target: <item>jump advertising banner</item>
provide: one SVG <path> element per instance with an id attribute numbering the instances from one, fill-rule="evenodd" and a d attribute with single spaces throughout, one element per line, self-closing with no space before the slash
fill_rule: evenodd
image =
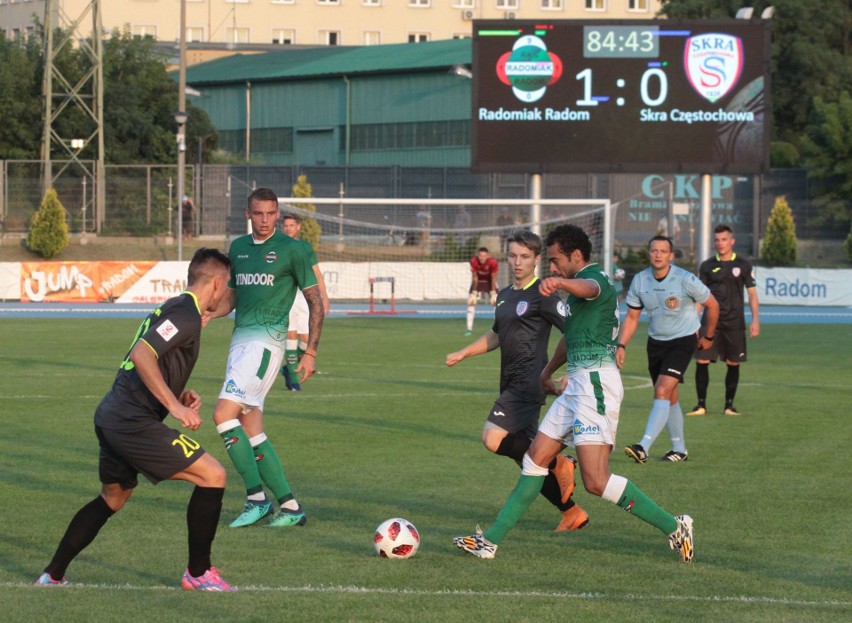
<path id="1" fill-rule="evenodd" d="M 186 273 L 188 262 L 105 262 L 42 262 L 0 263 L 0 299 L 30 303 L 86 303 L 101 302 L 158 304 L 186 289 Z M 321 262 L 321 266 L 332 301 L 365 300 L 370 297 L 370 279 L 376 280 L 374 295 L 379 299 L 389 298 L 392 277 L 397 301 L 465 300 L 470 282 L 468 263 L 451 263 Z M 852 306 L 852 270 L 781 268 L 756 267 L 758 297 L 761 305 L 822 306 Z"/>

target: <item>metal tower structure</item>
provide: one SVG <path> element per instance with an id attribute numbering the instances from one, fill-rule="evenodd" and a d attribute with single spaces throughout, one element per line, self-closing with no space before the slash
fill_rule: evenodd
<path id="1" fill-rule="evenodd" d="M 46 0 L 44 21 L 45 35 L 43 90 L 44 102 L 43 133 L 41 154 L 43 163 L 42 193 L 55 186 L 62 173 L 70 168 L 79 169 L 83 186 L 83 230 L 101 231 L 104 216 L 105 196 L 103 114 L 103 32 L 100 0 L 87 0 L 76 16 L 68 15 L 63 6 L 69 4 L 80 4 Z M 76 46 L 84 61 L 84 69 L 79 77 L 64 72 L 57 60 L 64 49 Z M 72 111 L 78 111 L 77 117 L 82 118 L 80 136 L 62 136 L 58 120 Z M 90 145 L 94 147 L 95 160 L 84 161 L 79 158 L 80 152 Z M 86 214 L 87 210 L 93 226 L 87 227 Z M 90 193 L 86 193 L 86 186 L 90 187 Z"/>

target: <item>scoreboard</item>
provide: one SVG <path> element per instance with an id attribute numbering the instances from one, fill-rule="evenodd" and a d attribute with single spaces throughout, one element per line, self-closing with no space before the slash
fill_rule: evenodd
<path id="1" fill-rule="evenodd" d="M 765 22 L 738 20 L 674 20 L 586 21 L 478 20 L 473 22 L 472 167 L 475 172 L 598 172 L 684 172 L 702 174 L 756 174 L 769 170 L 769 29 Z"/>

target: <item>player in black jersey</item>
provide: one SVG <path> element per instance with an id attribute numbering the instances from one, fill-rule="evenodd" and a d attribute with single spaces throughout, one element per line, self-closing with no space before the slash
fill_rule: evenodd
<path id="1" fill-rule="evenodd" d="M 453 367 L 467 357 L 483 354 L 499 347 L 501 352 L 500 393 L 489 414 L 482 432 L 482 440 L 488 451 L 513 458 L 519 466 L 537 431 L 541 408 L 545 402 L 545 394 L 540 384 L 540 373 L 549 360 L 547 351 L 552 326 L 563 331 L 565 320 L 565 306 L 556 295 L 544 296 L 540 293 L 535 272 L 541 258 L 542 242 L 539 236 L 526 229 L 514 233 L 508 239 L 508 264 L 513 273 L 513 283 L 498 293 L 493 326 L 487 333 L 461 350 L 447 355 L 446 364 Z M 574 484 L 574 462 L 561 453 L 550 466 L 540 493 L 562 512 L 563 517 L 556 530 L 577 530 L 588 524 L 588 516 L 572 499 Z"/>
<path id="2" fill-rule="evenodd" d="M 693 416 L 707 415 L 706 402 L 709 380 L 709 364 L 720 358 L 727 364 L 724 415 L 735 416 L 741 415 L 733 404 L 739 381 L 740 363 L 747 361 L 746 328 L 744 313 L 744 291 L 747 292 L 752 318 L 748 335 L 753 338 L 758 336 L 760 331 L 758 298 L 753 268 L 749 261 L 738 256 L 733 250 L 735 240 L 731 227 L 719 224 L 714 231 L 714 245 L 717 252 L 715 256 L 702 262 L 699 269 L 699 279 L 709 287 L 720 308 L 718 322 L 711 348 L 696 351 L 694 357 L 697 361 L 695 377 L 698 405 L 686 415 Z"/>
<path id="3" fill-rule="evenodd" d="M 197 392 L 184 389 L 199 355 L 201 330 L 228 290 L 230 259 L 218 250 L 202 248 L 195 253 L 189 265 L 186 291 L 162 304 L 148 315 L 140 326 L 127 355 L 120 365 L 112 387 L 97 407 L 94 418 L 96 434 L 100 444 L 99 473 L 102 487 L 99 495 L 80 509 L 71 521 L 52 559 L 35 584 L 46 586 L 67 584 L 63 574 L 71 561 L 94 539 L 110 517 L 121 509 L 131 496 L 141 473 L 154 484 L 164 480 L 183 480 L 195 484 L 187 509 L 189 561 L 182 579 L 182 587 L 187 590 L 226 591 L 236 590 L 222 579 L 209 558 L 218 523 L 226 480 L 226 472 L 220 463 L 188 435 L 165 425 L 163 421 L 170 413 L 185 429 L 197 430 L 203 421 L 199 414 L 201 399 Z"/>

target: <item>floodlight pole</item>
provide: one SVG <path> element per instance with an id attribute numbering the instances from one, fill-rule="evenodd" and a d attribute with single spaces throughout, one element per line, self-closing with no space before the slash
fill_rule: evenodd
<path id="1" fill-rule="evenodd" d="M 182 211 L 183 197 L 185 193 L 185 163 L 186 149 L 185 126 L 188 116 L 186 112 L 186 0 L 180 0 L 179 64 L 179 76 L 178 111 L 174 116 L 178 126 L 177 141 L 178 152 L 177 175 L 177 194 L 178 200 L 177 225 L 178 247 L 178 262 L 183 260 L 183 216 Z"/>

